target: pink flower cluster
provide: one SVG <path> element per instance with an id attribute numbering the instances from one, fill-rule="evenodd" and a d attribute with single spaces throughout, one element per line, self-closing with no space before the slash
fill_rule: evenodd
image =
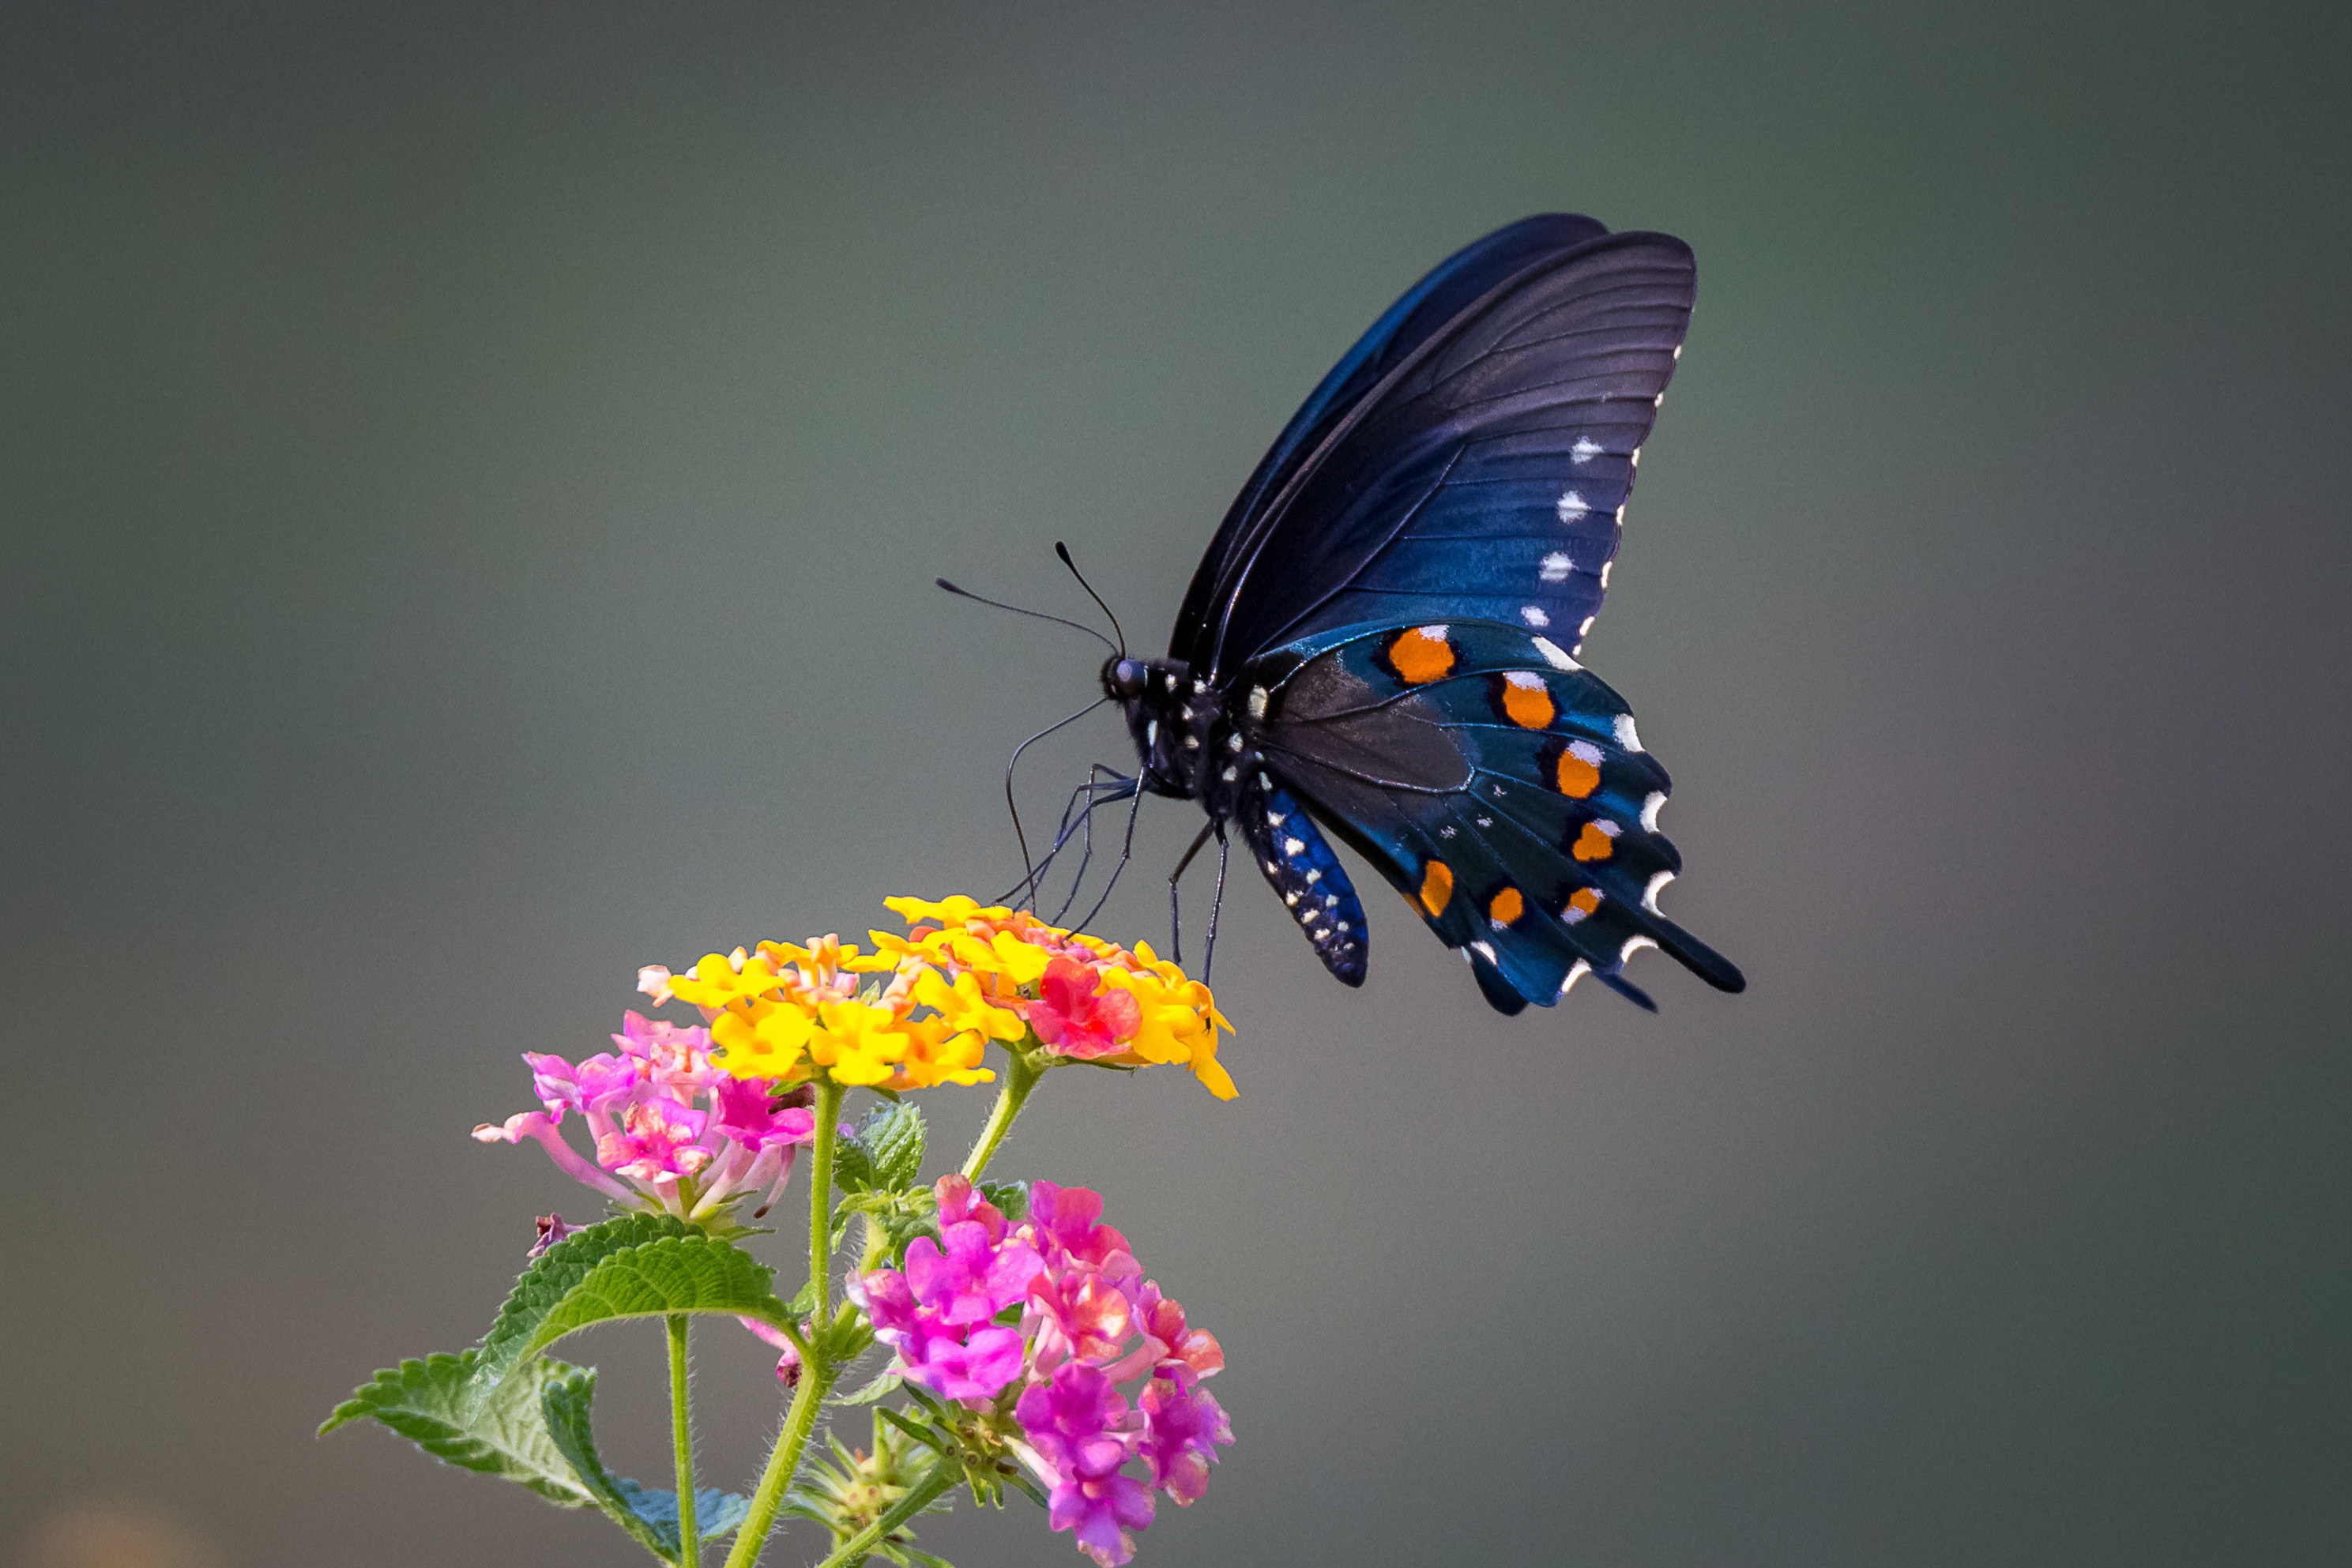
<path id="1" fill-rule="evenodd" d="M 762 1209 L 782 1191 L 798 1148 L 814 1143 L 814 1126 L 806 1089 L 777 1098 L 767 1081 L 734 1078 L 711 1061 L 707 1030 L 649 1020 L 632 1010 L 613 1040 L 619 1050 L 572 1062 L 558 1056 L 524 1052 L 543 1111 L 520 1113 L 499 1124 L 478 1125 L 472 1136 L 483 1142 L 537 1140 L 565 1173 L 619 1204 L 701 1220 L 751 1192 L 772 1187 Z M 578 1115 L 595 1145 L 593 1164 L 570 1145 L 562 1129 L 567 1116 Z"/>
<path id="2" fill-rule="evenodd" d="M 1226 1415 L 1200 1382 L 1223 1368 L 1223 1353 L 1213 1334 L 1189 1326 L 1182 1307 L 1147 1280 L 1120 1231 L 1097 1222 L 1103 1201 L 1094 1191 L 1034 1183 L 1026 1221 L 1013 1227 L 962 1177 L 950 1175 L 938 1183 L 940 1241 L 920 1238 L 908 1246 L 905 1270 L 876 1270 L 850 1281 L 851 1294 L 868 1313 L 877 1338 L 896 1351 L 906 1380 L 978 1410 L 995 1406 L 1017 1385 L 1010 1408 L 1023 1436 L 1015 1449 L 1049 1490 L 1050 1528 L 1073 1531 L 1077 1544 L 1105 1568 L 1129 1562 L 1133 1532 L 1151 1522 L 1156 1488 L 1183 1506 L 1202 1496 L 1217 1446 L 1234 1441 Z M 1118 1385 L 1139 1378 L 1147 1380 L 1133 1402 Z M 996 1320 L 1018 1304 L 1019 1327 Z M 1149 1480 L 1126 1473 L 1139 1459 Z"/>

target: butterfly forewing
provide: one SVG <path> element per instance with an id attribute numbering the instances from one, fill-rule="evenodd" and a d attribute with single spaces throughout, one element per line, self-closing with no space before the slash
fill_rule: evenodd
<path id="1" fill-rule="evenodd" d="M 1544 631 L 1571 650 L 1599 607 L 1634 466 L 1687 327 L 1696 276 L 1688 247 L 1664 235 L 1626 234 L 1585 240 L 1523 267 L 1412 349 L 1320 436 L 1256 501 L 1259 513 L 1219 539 L 1229 552 L 1206 563 L 1197 617 L 1180 622 L 1177 653 L 1216 675 L 1256 653 L 1305 635 L 1349 625 L 1479 616 Z"/>

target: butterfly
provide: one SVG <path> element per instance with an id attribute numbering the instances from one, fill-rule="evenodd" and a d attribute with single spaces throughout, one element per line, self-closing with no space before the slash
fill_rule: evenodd
<path id="1" fill-rule="evenodd" d="M 1326 832 L 1371 863 L 1446 946 L 1464 952 L 1485 999 L 1506 1015 L 1557 1001 L 1584 975 L 1651 1010 L 1655 1003 L 1623 974 L 1633 953 L 1654 946 L 1721 990 L 1744 988 L 1738 968 L 1659 912 L 1656 897 L 1682 863 L 1658 824 L 1670 780 L 1640 741 L 1628 704 L 1578 660 L 1605 592 L 1635 469 L 1685 337 L 1696 280 L 1690 247 L 1661 233 L 1613 232 L 1582 215 L 1539 214 L 1498 229 L 1441 263 L 1381 317 L 1299 407 L 1233 504 L 1191 580 L 1164 659 L 1107 658 L 1101 689 L 1122 711 L 1140 763 L 1137 774 L 1082 785 L 1087 809 L 1147 793 L 1197 801 L 1208 817 L 1170 885 L 1213 837 L 1219 843 L 1218 899 L 1236 834 L 1333 976 L 1353 987 L 1365 978 L 1369 932 L 1362 904 Z"/>

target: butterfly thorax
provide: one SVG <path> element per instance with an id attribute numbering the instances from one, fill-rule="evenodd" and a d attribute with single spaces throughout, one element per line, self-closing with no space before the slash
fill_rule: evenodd
<path id="1" fill-rule="evenodd" d="M 1221 820 L 1230 815 L 1242 771 L 1256 760 L 1236 716 L 1226 713 L 1220 693 L 1192 674 L 1188 663 L 1179 660 L 1112 659 L 1103 666 L 1104 691 L 1120 705 L 1137 750 L 1145 789 L 1171 798 L 1201 800 L 1211 815 Z"/>

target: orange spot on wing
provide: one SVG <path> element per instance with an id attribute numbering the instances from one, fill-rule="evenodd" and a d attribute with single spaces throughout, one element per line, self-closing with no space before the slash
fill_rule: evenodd
<path id="1" fill-rule="evenodd" d="M 1530 729 L 1542 729 L 1549 726 L 1557 715 L 1557 707 L 1547 687 L 1539 677 L 1525 676 L 1515 672 L 1506 682 L 1503 690 L 1503 707 L 1510 720 L 1520 727 Z"/>
<path id="2" fill-rule="evenodd" d="M 1497 928 L 1506 927 L 1517 922 L 1524 912 L 1524 898 L 1517 888 L 1507 885 L 1490 899 L 1488 913 L 1489 921 Z"/>
<path id="3" fill-rule="evenodd" d="M 1569 898 L 1567 907 L 1576 913 L 1576 918 L 1581 918 L 1591 915 L 1599 908 L 1602 901 L 1601 895 L 1598 890 L 1587 887 L 1576 890 Z"/>
<path id="4" fill-rule="evenodd" d="M 1557 786 L 1564 796 L 1580 800 L 1591 796 L 1598 788 L 1601 781 L 1601 772 L 1597 762 L 1582 755 L 1572 746 L 1561 751 L 1555 768 Z"/>
<path id="5" fill-rule="evenodd" d="M 1608 860 L 1613 852 L 1613 836 L 1599 822 L 1587 822 L 1571 847 L 1571 854 L 1578 862 L 1597 862 Z"/>
<path id="6" fill-rule="evenodd" d="M 1454 879 L 1450 869 L 1441 861 L 1432 860 L 1427 864 L 1419 894 L 1420 904 L 1432 918 L 1442 915 L 1450 898 Z"/>
<path id="7" fill-rule="evenodd" d="M 1416 685 L 1443 678 L 1452 668 L 1455 658 L 1444 627 L 1423 627 L 1406 630 L 1392 642 L 1388 651 L 1391 663 L 1403 681 Z"/>

